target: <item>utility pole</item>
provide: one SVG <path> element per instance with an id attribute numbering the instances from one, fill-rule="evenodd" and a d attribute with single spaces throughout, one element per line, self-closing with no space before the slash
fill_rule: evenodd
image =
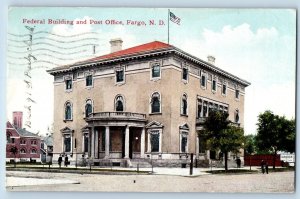
<path id="1" fill-rule="evenodd" d="M 191 157 L 190 166 L 190 175 L 193 175 L 193 153 L 191 153 Z"/>

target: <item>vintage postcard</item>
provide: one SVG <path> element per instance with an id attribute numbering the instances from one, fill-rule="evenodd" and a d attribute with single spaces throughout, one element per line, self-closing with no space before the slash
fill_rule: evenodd
<path id="1" fill-rule="evenodd" d="M 10 7 L 8 14 L 7 51 L 7 101 L 6 142 L 6 191 L 86 191 L 109 192 L 197 192 L 290 193 L 295 191 L 295 133 L 296 27 L 296 9 L 203 9 L 181 8 L 117 8 L 83 7 Z"/>

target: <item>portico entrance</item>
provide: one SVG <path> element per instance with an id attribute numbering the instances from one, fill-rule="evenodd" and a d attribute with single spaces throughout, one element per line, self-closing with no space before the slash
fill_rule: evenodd
<path id="1" fill-rule="evenodd" d="M 90 133 L 89 152 L 89 157 L 96 159 L 120 159 L 143 158 L 145 150 L 145 126 L 146 120 L 144 114 L 133 113 L 123 112 L 103 112 L 99 113 L 94 113 L 90 114 L 86 120 L 88 124 L 87 127 Z"/>

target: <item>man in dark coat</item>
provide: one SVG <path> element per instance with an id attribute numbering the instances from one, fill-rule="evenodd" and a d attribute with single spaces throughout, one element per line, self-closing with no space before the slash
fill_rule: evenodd
<path id="1" fill-rule="evenodd" d="M 265 163 L 263 159 L 261 162 L 261 168 L 263 175 L 265 172 Z"/>
<path id="2" fill-rule="evenodd" d="M 68 163 L 68 156 L 66 155 L 65 160 L 64 164 L 65 162 L 65 167 L 67 167 Z"/>
<path id="3" fill-rule="evenodd" d="M 266 162 L 265 166 L 266 172 L 267 175 L 268 173 L 268 162 Z"/>
<path id="4" fill-rule="evenodd" d="M 62 159 L 61 154 L 58 159 L 58 163 L 60 169 L 61 167 Z"/>

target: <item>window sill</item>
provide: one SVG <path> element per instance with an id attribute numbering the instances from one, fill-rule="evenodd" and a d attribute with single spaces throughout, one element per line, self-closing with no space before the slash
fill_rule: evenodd
<path id="1" fill-rule="evenodd" d="M 145 152 L 145 154 L 148 154 L 151 155 L 149 154 L 154 155 L 161 155 L 161 152 Z"/>
<path id="2" fill-rule="evenodd" d="M 89 86 L 84 87 L 89 90 L 93 88 L 93 85 Z"/>
<path id="3" fill-rule="evenodd" d="M 180 116 L 187 117 L 189 116 L 186 114 L 180 114 Z"/>
<path id="4" fill-rule="evenodd" d="M 160 112 L 156 113 L 149 113 L 149 115 L 162 115 L 162 113 Z"/>
<path id="5" fill-rule="evenodd" d="M 188 82 L 188 80 L 182 79 L 181 78 L 181 82 L 184 82 L 182 83 L 187 84 Z"/>
<path id="6" fill-rule="evenodd" d="M 70 119 L 65 119 L 62 121 L 67 122 L 72 122 L 74 120 Z"/>
<path id="7" fill-rule="evenodd" d="M 121 81 L 123 82 L 115 82 L 115 86 L 121 86 L 125 84 L 125 81 Z"/>
<path id="8" fill-rule="evenodd" d="M 188 154 L 189 156 L 188 152 L 180 152 L 179 157 L 182 158 L 188 158 Z"/>
<path id="9" fill-rule="evenodd" d="M 72 89 L 67 89 L 64 91 L 68 93 L 72 92 Z"/>
<path id="10" fill-rule="evenodd" d="M 160 77 L 153 77 L 155 78 L 151 78 L 150 80 L 155 82 L 160 80 L 162 78 Z"/>
<path id="11" fill-rule="evenodd" d="M 201 88 L 204 90 L 206 90 L 206 86 L 202 86 L 201 84 Z"/>

